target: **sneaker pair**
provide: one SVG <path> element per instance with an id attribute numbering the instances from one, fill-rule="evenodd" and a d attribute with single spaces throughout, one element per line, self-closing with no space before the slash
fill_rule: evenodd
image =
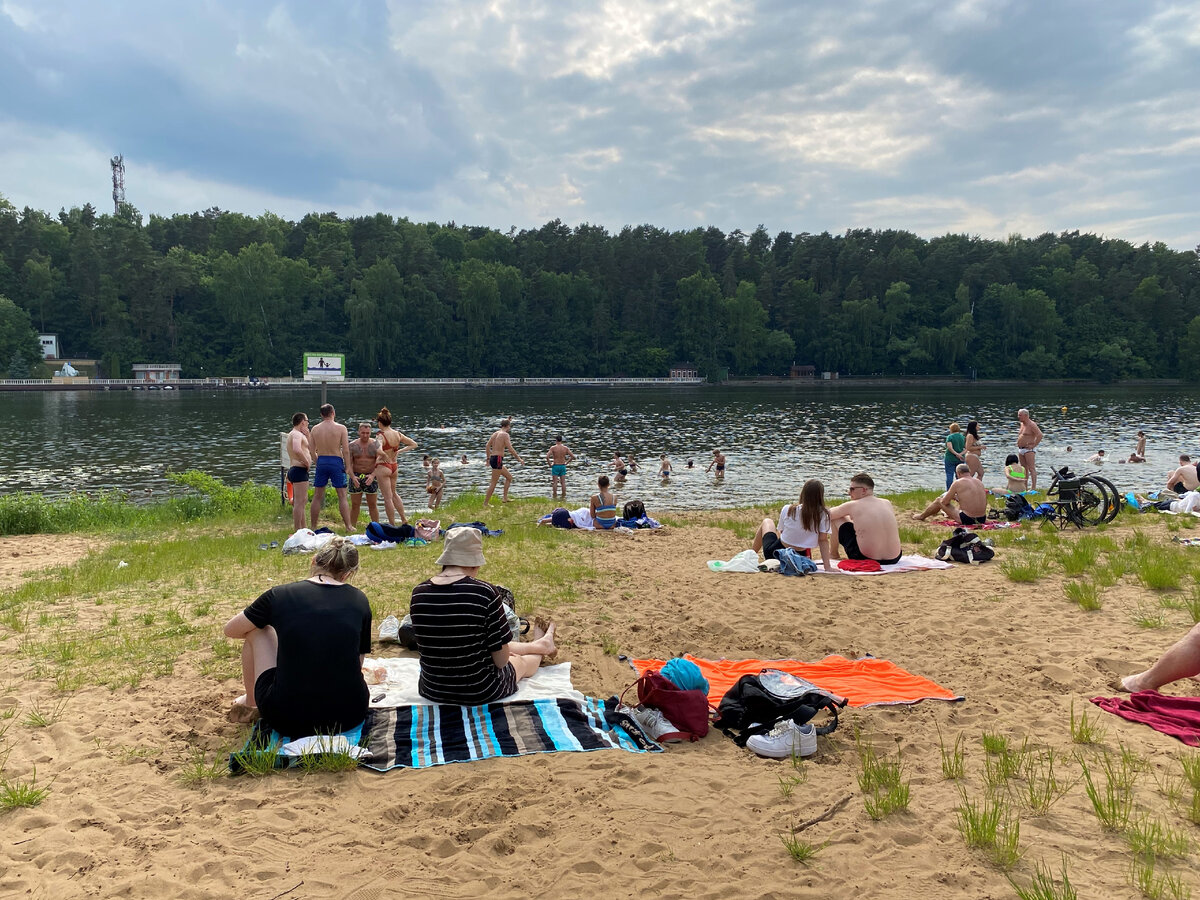
<path id="1" fill-rule="evenodd" d="M 632 707 L 625 705 L 619 705 L 616 710 L 633 718 L 647 735 L 653 740 L 659 743 L 674 743 L 684 741 L 686 736 L 658 710 L 644 706 Z"/>
<path id="2" fill-rule="evenodd" d="M 745 746 L 760 756 L 781 759 L 797 756 L 806 757 L 814 755 L 817 751 L 816 729 L 810 722 L 799 726 L 791 718 L 781 720 L 770 732 L 749 737 Z"/>

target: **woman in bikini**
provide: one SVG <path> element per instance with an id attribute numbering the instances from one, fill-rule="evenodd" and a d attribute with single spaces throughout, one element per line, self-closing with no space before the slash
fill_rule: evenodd
<path id="1" fill-rule="evenodd" d="M 965 455 L 965 461 L 969 468 L 973 477 L 982 480 L 984 473 L 980 458 L 982 452 L 985 448 L 979 437 L 979 422 L 972 420 L 966 428 Z"/>
<path id="2" fill-rule="evenodd" d="M 609 490 L 610 481 L 607 475 L 601 475 L 598 480 L 598 493 L 592 495 L 590 501 L 590 511 L 595 527 L 605 530 L 613 529 L 618 518 L 615 495 Z"/>
<path id="3" fill-rule="evenodd" d="M 417 448 L 417 443 L 391 427 L 392 417 L 386 405 L 377 414 L 376 420 L 380 427 L 378 434 L 380 447 L 375 475 L 379 490 L 383 497 L 389 523 L 395 527 L 395 518 L 398 511 L 401 524 L 408 524 L 403 504 L 397 490 L 397 454 L 403 452 L 408 452 Z"/>

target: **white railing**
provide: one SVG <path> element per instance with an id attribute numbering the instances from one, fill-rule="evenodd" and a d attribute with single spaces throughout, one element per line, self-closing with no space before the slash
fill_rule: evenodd
<path id="1" fill-rule="evenodd" d="M 329 386 L 346 385 L 460 385 L 464 386 L 563 385 L 645 385 L 668 384 L 703 384 L 704 378 L 659 377 L 655 378 L 582 377 L 438 378 L 348 378 L 338 382 L 328 382 Z M 58 387 L 62 388 L 127 387 L 159 388 L 168 387 L 312 387 L 319 383 L 288 379 L 272 381 L 266 378 L 253 383 L 243 378 L 204 378 L 200 379 L 175 379 L 168 381 L 159 381 L 139 379 L 90 379 L 85 382 L 58 382 L 48 379 L 0 379 L 0 386 Z"/>

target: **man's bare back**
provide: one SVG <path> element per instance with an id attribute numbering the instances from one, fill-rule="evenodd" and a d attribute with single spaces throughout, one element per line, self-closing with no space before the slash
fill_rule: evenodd
<path id="1" fill-rule="evenodd" d="M 956 501 L 962 512 L 974 518 L 979 519 L 986 516 L 988 493 L 982 482 L 974 477 L 957 477 L 945 495 L 946 501 Z"/>
<path id="2" fill-rule="evenodd" d="M 563 444 L 556 444 L 551 446 L 547 452 L 547 457 L 551 464 L 558 465 L 564 465 L 568 462 L 569 458 L 573 459 L 573 455 L 567 445 Z"/>
<path id="3" fill-rule="evenodd" d="M 902 555 L 897 523 L 891 501 L 870 495 L 839 505 L 831 510 L 831 524 L 835 533 L 842 522 L 848 521 L 853 523 L 859 549 L 869 559 L 888 560 Z"/>
<path id="4" fill-rule="evenodd" d="M 310 446 L 315 456 L 340 456 L 346 461 L 347 471 L 351 471 L 351 459 L 349 451 L 349 443 L 347 430 L 345 426 L 332 420 L 323 420 L 311 428 L 309 438 Z"/>

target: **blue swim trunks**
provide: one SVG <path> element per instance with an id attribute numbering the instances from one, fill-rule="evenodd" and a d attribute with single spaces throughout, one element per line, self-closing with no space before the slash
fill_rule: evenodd
<path id="1" fill-rule="evenodd" d="M 551 473 L 553 477 L 557 477 L 566 476 L 567 468 L 565 464 L 553 464 L 551 467 Z"/>
<path id="2" fill-rule="evenodd" d="M 341 456 L 327 455 L 320 455 L 317 459 L 313 484 L 317 488 L 322 488 L 331 483 L 335 489 L 345 488 L 347 484 L 344 461 Z"/>

